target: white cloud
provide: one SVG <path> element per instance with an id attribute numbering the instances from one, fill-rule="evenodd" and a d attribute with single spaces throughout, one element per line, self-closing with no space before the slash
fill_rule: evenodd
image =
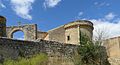
<path id="1" fill-rule="evenodd" d="M 45 8 L 51 8 L 56 6 L 57 4 L 58 6 L 58 2 L 59 3 L 63 0 L 45 0 L 43 4 Z"/>
<path id="2" fill-rule="evenodd" d="M 114 18 L 116 15 L 112 13 L 109 13 L 104 17 L 108 20 L 110 20 L 114 19 Z"/>
<path id="3" fill-rule="evenodd" d="M 6 8 L 7 7 L 3 4 L 0 4 L 0 5 L 2 8 Z"/>
<path id="4" fill-rule="evenodd" d="M 12 0 L 10 1 L 12 5 L 12 9 L 16 12 L 17 15 L 25 19 L 31 20 L 32 18 L 33 17 L 29 14 L 30 12 L 31 9 L 32 11 L 32 2 L 33 4 L 35 0 Z"/>
<path id="5" fill-rule="evenodd" d="M 82 11 L 78 13 L 78 16 L 80 16 L 84 14 Z"/>
<path id="6" fill-rule="evenodd" d="M 96 30 L 100 30 L 106 32 L 105 35 L 106 36 L 110 36 L 107 38 L 117 37 L 115 36 L 120 36 L 120 18 L 118 18 L 118 19 L 111 16 L 111 13 L 108 17 L 110 16 L 110 18 L 108 21 L 105 16 L 105 18 L 95 19 L 90 19 L 90 21 L 92 21 L 94 25 L 94 26 L 93 36 L 96 36 L 97 35 Z M 112 22 L 114 21 L 117 23 Z M 113 20 L 110 19 L 115 19 Z"/>
<path id="7" fill-rule="evenodd" d="M 81 19 L 81 16 L 85 13 L 81 11 L 80 11 L 75 18 L 76 20 Z"/>
<path id="8" fill-rule="evenodd" d="M 0 7 L 2 8 L 6 8 L 6 7 L 2 2 L 1 0 L 0 1 Z"/>
<path id="9" fill-rule="evenodd" d="M 94 2 L 94 5 L 98 5 L 98 2 Z"/>
<path id="10" fill-rule="evenodd" d="M 106 6 L 110 6 L 110 4 L 105 2 L 94 2 L 94 5 L 99 7 Z"/>

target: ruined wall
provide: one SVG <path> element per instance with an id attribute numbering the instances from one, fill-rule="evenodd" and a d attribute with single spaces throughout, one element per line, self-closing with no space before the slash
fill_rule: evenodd
<path id="1" fill-rule="evenodd" d="M 52 41 L 57 41 L 58 42 L 65 43 L 65 31 L 64 26 L 61 26 L 59 27 L 48 31 L 49 36 L 48 34 L 48 39 Z"/>
<path id="2" fill-rule="evenodd" d="M 37 39 L 43 39 L 44 41 L 45 37 L 49 34 L 46 32 L 37 31 Z"/>
<path id="3" fill-rule="evenodd" d="M 25 25 L 15 26 L 10 26 L 6 28 L 6 34 L 8 38 L 13 38 L 13 34 L 18 31 L 22 31 L 24 34 L 25 40 L 36 40 L 37 38 L 37 25 L 35 24 L 27 24 L 29 25 Z"/>
<path id="4" fill-rule="evenodd" d="M 112 65 L 120 65 L 120 37 L 113 37 L 115 38 L 111 38 L 104 41 L 104 46 L 106 47 L 108 56 L 109 56 L 109 60 Z"/>
<path id="5" fill-rule="evenodd" d="M 8 57 L 6 58 L 11 57 L 13 59 L 17 58 L 19 55 L 24 55 L 22 56 L 28 57 L 32 55 L 40 52 L 45 53 L 47 54 L 49 58 L 48 57 L 49 64 L 47 65 L 52 65 L 56 63 L 58 63 L 58 61 L 61 63 L 57 65 L 71 65 L 73 64 L 70 59 L 68 60 L 65 59 L 71 58 L 73 54 L 74 54 L 77 47 L 76 45 L 66 44 L 61 43 L 57 42 L 50 41 L 40 40 L 39 40 L 35 42 L 31 41 L 27 41 L 15 40 L 4 38 L 0 38 L 0 56 L 1 54 L 4 58 Z M 65 60 L 64 62 L 62 61 Z"/>
<path id="6" fill-rule="evenodd" d="M 109 57 L 120 57 L 120 37 L 115 37 L 117 38 L 112 38 L 105 40 L 106 45 L 105 43 L 104 46 L 106 46 L 108 53 Z"/>

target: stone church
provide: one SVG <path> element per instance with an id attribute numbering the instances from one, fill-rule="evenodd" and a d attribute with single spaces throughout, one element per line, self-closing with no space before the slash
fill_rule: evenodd
<path id="1" fill-rule="evenodd" d="M 25 40 L 30 40 L 30 41 L 32 40 L 33 41 L 41 39 L 44 40 L 56 41 L 61 43 L 70 44 L 79 44 L 80 40 L 79 42 L 80 36 L 80 31 L 86 34 L 87 34 L 87 35 L 92 41 L 93 29 L 94 31 L 93 23 L 89 21 L 85 20 L 79 20 L 68 23 L 64 25 L 62 25 L 58 27 L 53 29 L 46 32 L 41 31 L 37 30 L 37 24 L 31 24 L 23 25 L 15 26 L 11 26 L 7 27 L 6 24 L 6 18 L 2 16 L 0 16 L 0 37 L 13 38 L 13 34 L 18 31 L 20 31 L 24 32 L 24 36 Z M 109 56 L 109 60 L 111 64 L 116 65 L 120 64 L 120 37 L 113 37 L 115 38 L 111 38 L 104 41 L 106 44 L 103 45 L 106 47 L 108 56 Z"/>

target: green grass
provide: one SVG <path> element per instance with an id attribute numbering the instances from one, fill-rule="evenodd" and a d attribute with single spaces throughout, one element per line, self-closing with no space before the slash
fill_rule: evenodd
<path id="1" fill-rule="evenodd" d="M 4 60 L 6 61 L 2 64 L 0 64 L 1 65 L 46 65 L 42 63 L 45 63 L 47 60 L 47 55 L 43 54 L 38 54 L 36 55 L 35 55 L 32 57 L 28 59 L 26 58 L 19 58 L 18 60 L 14 60 L 8 59 L 10 60 Z"/>

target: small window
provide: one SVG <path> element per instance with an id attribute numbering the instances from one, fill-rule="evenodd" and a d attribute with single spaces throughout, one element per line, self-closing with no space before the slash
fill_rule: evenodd
<path id="1" fill-rule="evenodd" d="M 69 41 L 70 40 L 70 36 L 67 36 L 67 40 Z"/>

